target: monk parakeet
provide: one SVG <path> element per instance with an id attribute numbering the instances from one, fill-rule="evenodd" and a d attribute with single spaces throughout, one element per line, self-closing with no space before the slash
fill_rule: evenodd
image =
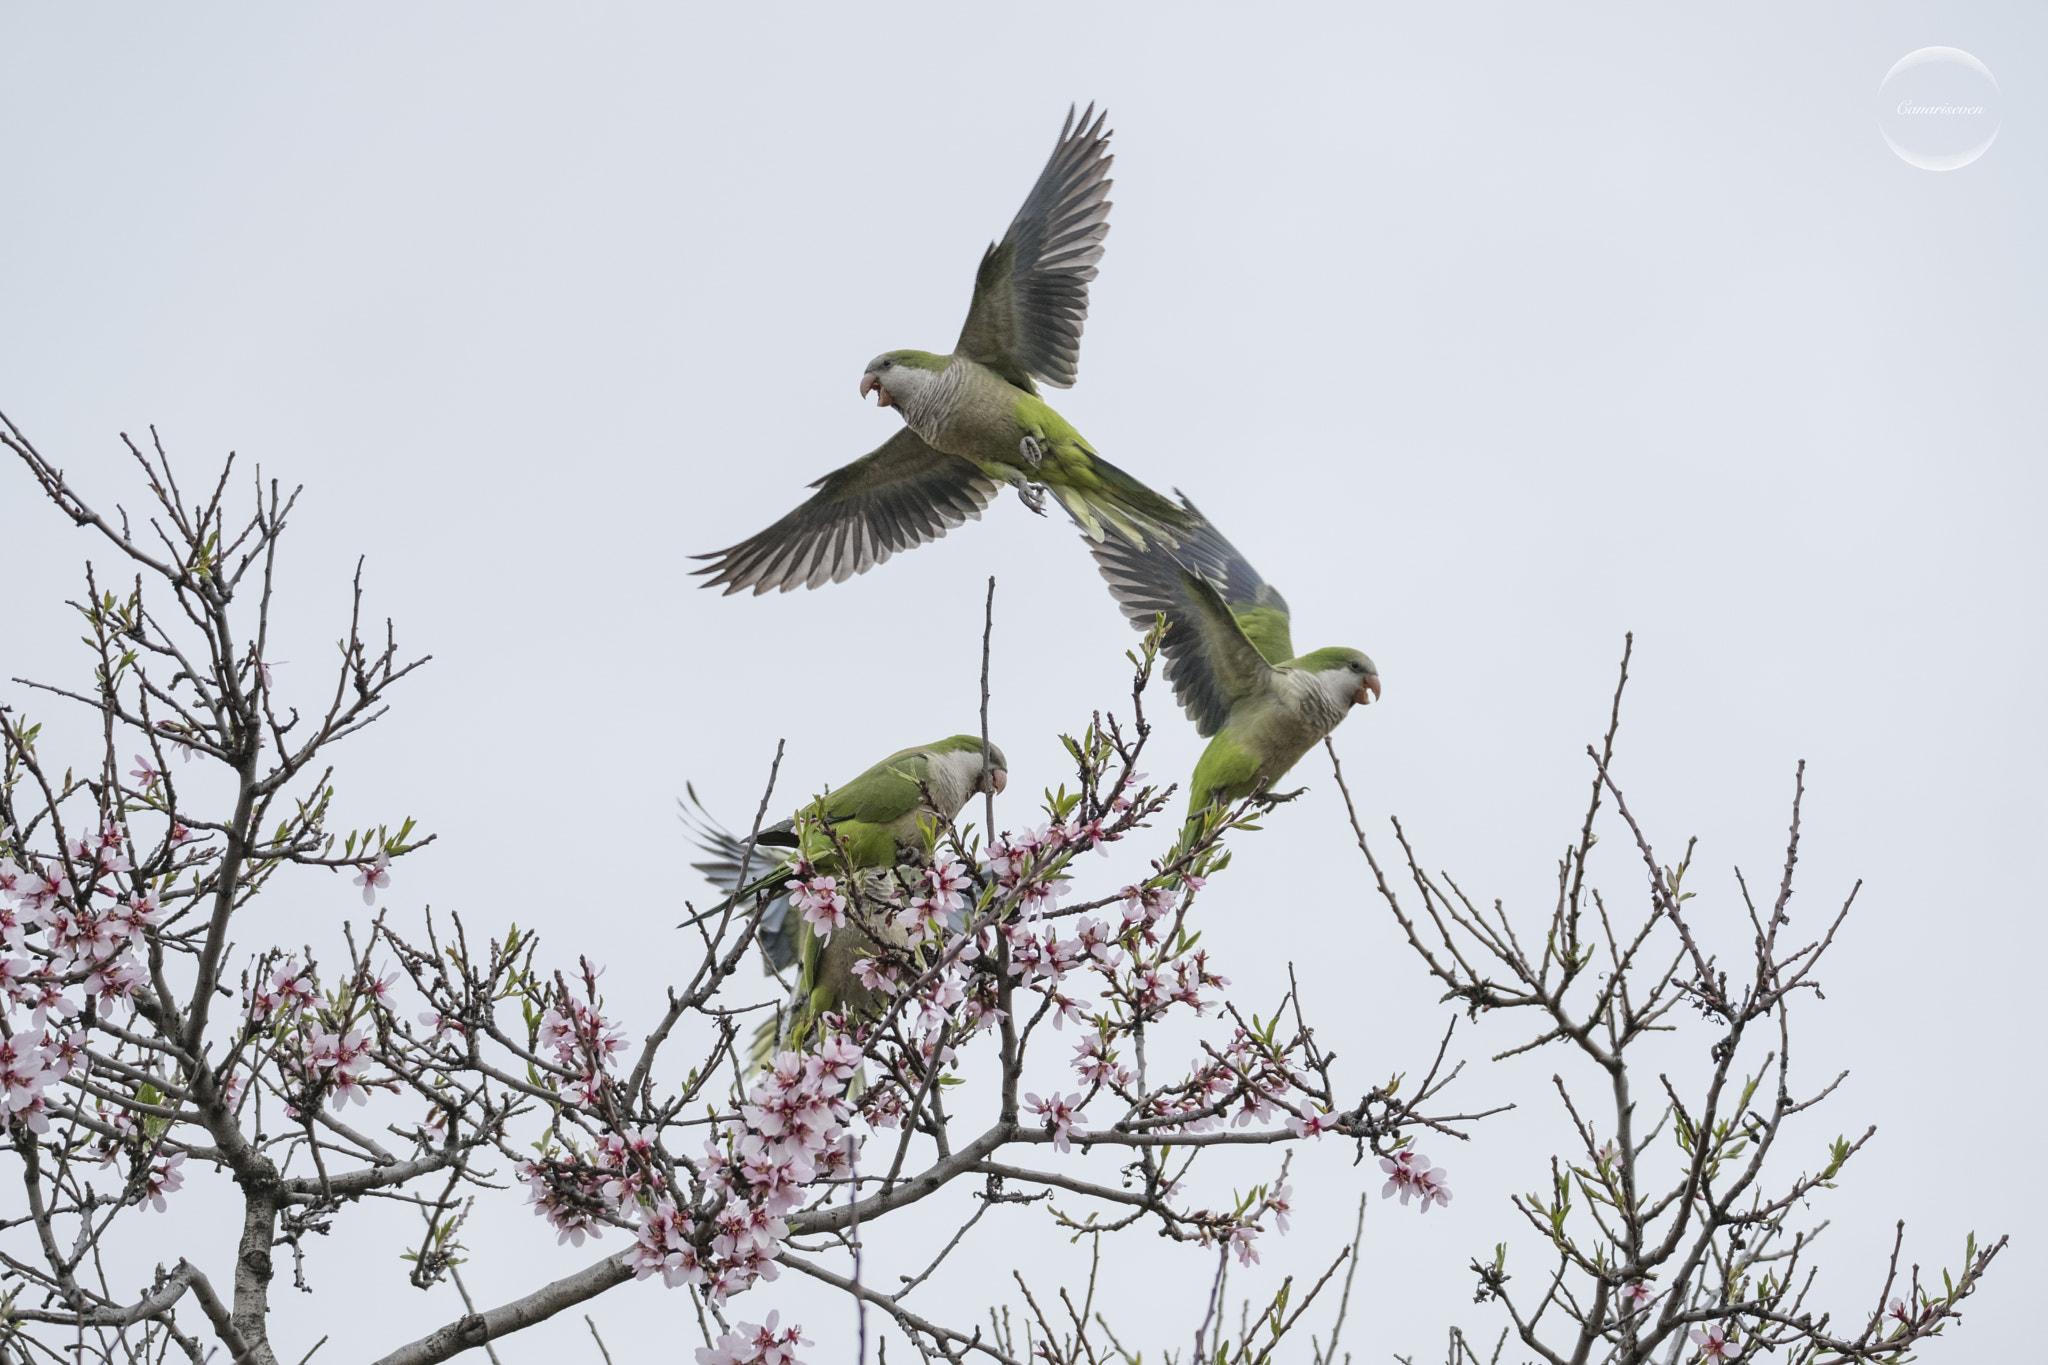
<path id="1" fill-rule="evenodd" d="M 1108 229 L 1109 133 L 1092 106 L 1076 120 L 1071 109 L 1055 150 L 1001 242 L 990 245 L 979 266 L 967 320 L 951 354 L 890 350 L 868 362 L 859 393 L 898 410 L 907 425 L 877 450 L 815 481 L 816 495 L 763 532 L 706 558 L 710 586 L 761 593 L 840 582 L 978 516 L 1007 483 L 1035 510 L 1043 510 L 1037 487 L 1049 488 L 1096 543 L 1112 531 L 1140 550 L 1157 541 L 1171 543 L 1193 527 L 1183 509 L 1105 460 L 1039 394 L 1038 383 L 1063 388 L 1073 385 L 1089 290 Z"/>
<path id="2" fill-rule="evenodd" d="M 1169 625 L 1160 648 L 1167 658 L 1164 674 L 1201 736 L 1214 736 L 1198 762 L 1190 784 L 1190 819 L 1216 801 L 1234 801 L 1271 786 L 1343 720 L 1353 705 L 1367 704 L 1381 694 L 1380 679 L 1371 658 L 1354 648 L 1324 648 L 1296 657 L 1291 640 L 1289 610 L 1283 598 L 1213 526 L 1204 523 L 1175 549 L 1155 546 L 1141 550 L 1117 541 L 1091 542 L 1090 548 L 1116 600 L 1137 628 L 1149 631 L 1163 612 Z M 1201 516 L 1184 494 L 1181 502 L 1192 520 Z"/>
<path id="3" fill-rule="evenodd" d="M 929 859 L 923 826 L 948 824 L 976 793 L 1004 790 L 1008 766 L 1000 750 L 990 744 L 984 769 L 982 739 L 973 735 L 958 735 L 890 755 L 845 785 L 810 803 L 797 815 L 760 831 L 751 867 L 765 870 L 740 885 L 744 841 L 714 823 L 695 827 L 699 844 L 713 859 L 695 866 L 730 897 L 705 915 L 763 892 L 776 896 L 762 916 L 759 939 L 771 973 L 796 964 L 800 973 L 783 1020 L 771 1020 L 754 1041 L 754 1061 L 764 1063 L 783 1039 L 802 1040 L 817 1017 L 825 1011 L 860 1016 L 872 1010 L 875 1000 L 853 971 L 874 940 L 901 942 L 900 932 L 884 922 L 848 923 L 824 941 L 794 913 L 784 886 L 795 877 L 799 851 L 817 875 L 860 876 L 868 893 L 886 896 L 899 863 L 922 867 Z"/>

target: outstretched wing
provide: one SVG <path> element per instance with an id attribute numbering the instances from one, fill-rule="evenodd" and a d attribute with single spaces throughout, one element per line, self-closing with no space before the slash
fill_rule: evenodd
<path id="1" fill-rule="evenodd" d="M 1106 112 L 1096 116 L 1092 103 L 1077 121 L 1071 107 L 1055 150 L 1002 240 L 989 247 L 978 269 L 972 303 L 955 354 L 987 365 L 1028 390 L 1034 377 L 1053 387 L 1071 387 L 1076 380 L 1079 344 L 1087 312 L 1088 285 L 1096 276 L 1108 229 L 1111 154 L 1107 152 Z"/>
<path id="2" fill-rule="evenodd" d="M 784 820 L 759 831 L 751 857 L 747 857 L 746 840 L 723 827 L 704 807 L 690 784 L 686 784 L 690 804 L 679 803 L 681 817 L 698 848 L 709 857 L 692 865 L 717 890 L 730 899 L 746 885 L 759 883 L 782 862 L 796 843 L 791 820 Z M 790 913 L 789 897 L 778 894 L 766 905 L 756 937 L 771 971 L 784 971 L 796 963 L 798 950 L 796 930 L 800 920 Z"/>
<path id="3" fill-rule="evenodd" d="M 1271 667 L 1293 658 L 1288 607 L 1283 598 L 1183 495 L 1182 507 L 1196 526 L 1173 550 L 1155 544 L 1142 551 L 1115 537 L 1100 542 L 1084 539 L 1116 601 L 1138 630 L 1150 630 L 1157 614 L 1164 614 L 1170 626 L 1161 647 L 1167 658 L 1164 674 L 1201 736 L 1211 735 L 1227 721 L 1233 702 L 1270 684 Z"/>
<path id="4" fill-rule="evenodd" d="M 713 561 L 695 574 L 712 576 L 702 587 L 724 585 L 727 595 L 750 587 L 756 596 L 775 588 L 785 593 L 799 586 L 814 588 L 864 572 L 899 552 L 935 539 L 969 519 L 976 519 L 1002 488 L 967 461 L 936 451 L 906 426 L 880 448 L 812 483 L 818 493 L 754 537 L 715 553 L 693 557 Z"/>

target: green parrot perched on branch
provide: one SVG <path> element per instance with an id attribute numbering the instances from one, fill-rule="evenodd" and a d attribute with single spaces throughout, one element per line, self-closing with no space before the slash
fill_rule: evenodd
<path id="1" fill-rule="evenodd" d="M 849 874 L 863 878 L 863 892 L 886 896 L 899 864 L 922 867 L 931 860 L 926 830 L 950 823 L 975 794 L 1004 790 L 1008 766 L 999 748 L 988 746 L 986 767 L 979 735 L 958 735 L 895 753 L 787 819 L 760 830 L 748 873 L 741 869 L 746 842 L 707 818 L 685 817 L 710 861 L 694 864 L 728 898 L 687 923 L 714 917 L 758 894 L 773 893 L 757 935 L 771 973 L 796 965 L 799 977 L 786 1009 L 756 1034 L 751 1060 L 763 1066 L 785 1041 L 803 1042 L 819 1015 L 830 1012 L 860 1017 L 873 1013 L 875 997 L 855 976 L 856 964 L 869 954 L 871 940 L 897 941 L 898 931 L 885 922 L 842 922 L 823 936 L 798 914 L 786 887 L 808 863 L 810 898 L 839 894 L 843 916 L 852 898 L 817 882 L 828 876 L 841 885 Z"/>
<path id="2" fill-rule="evenodd" d="M 816 481 L 817 494 L 765 530 L 724 550 L 695 557 L 713 562 L 695 572 L 729 594 L 750 588 L 755 594 L 842 581 L 974 518 L 1010 483 L 1034 511 L 1044 510 L 1039 488 L 1049 489 L 1095 543 L 1113 534 L 1139 549 L 1175 541 L 1195 526 L 1184 509 L 1105 460 L 1039 394 L 1038 383 L 1063 388 L 1073 385 L 1088 295 L 1108 230 L 1108 133 L 1092 106 L 1076 120 L 1072 108 L 1051 158 L 1001 241 L 990 246 L 980 263 L 967 319 L 952 353 L 890 350 L 868 362 L 859 393 L 898 410 L 907 425 L 880 448 Z"/>
<path id="3" fill-rule="evenodd" d="M 1200 735 L 1213 738 L 1198 761 L 1190 785 L 1189 820 L 1196 820 L 1211 805 L 1267 791 L 1347 716 L 1351 708 L 1378 699 L 1382 687 L 1374 661 L 1357 649 L 1330 647 L 1295 656 L 1286 601 L 1214 527 L 1206 521 L 1174 550 L 1156 546 L 1141 550 L 1118 541 L 1090 542 L 1090 549 L 1116 601 L 1139 630 L 1150 630 L 1161 612 L 1169 623 L 1161 648 L 1168 660 L 1164 673 Z M 1192 520 L 1201 515 L 1183 494 L 1181 503 Z"/>

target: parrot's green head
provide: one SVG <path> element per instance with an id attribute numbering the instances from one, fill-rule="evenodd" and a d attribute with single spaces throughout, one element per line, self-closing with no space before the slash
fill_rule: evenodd
<path id="1" fill-rule="evenodd" d="M 1381 696 L 1381 685 L 1376 666 L 1366 654 L 1354 649 L 1332 647 L 1317 650 L 1295 661 L 1296 666 L 1313 675 L 1329 700 L 1340 713 L 1353 705 L 1365 705 Z"/>
<path id="2" fill-rule="evenodd" d="M 860 392 L 863 399 L 871 392 L 876 392 L 878 407 L 914 407 L 936 379 L 950 364 L 952 357 L 914 350 L 898 350 L 881 354 L 870 361 L 861 381 Z"/>

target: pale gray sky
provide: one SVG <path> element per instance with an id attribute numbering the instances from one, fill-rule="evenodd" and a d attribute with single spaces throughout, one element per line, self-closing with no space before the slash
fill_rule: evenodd
<path id="1" fill-rule="evenodd" d="M 101 500 L 137 500 L 115 433 L 154 424 L 191 471 L 230 449 L 307 492 L 286 549 L 282 689 L 323 672 L 358 553 L 376 609 L 434 661 L 341 773 L 344 819 L 419 817 L 442 841 L 402 867 L 395 901 L 538 925 L 558 952 L 609 960 L 612 1002 L 639 1029 L 656 1005 L 678 901 L 699 894 L 670 805 L 686 777 L 738 822 L 786 736 L 784 805 L 904 744 L 971 727 L 983 582 L 999 576 L 994 732 L 1014 762 L 1007 821 L 1061 771 L 1055 733 L 1124 698 L 1128 631 L 1070 532 L 1015 505 L 848 585 L 772 599 L 722 599 L 691 587 L 685 557 L 750 534 L 897 424 L 856 399 L 861 365 L 882 348 L 952 344 L 979 253 L 1015 211 L 1072 100 L 1106 102 L 1116 131 L 1115 214 L 1067 417 L 1126 469 L 1190 493 L 1293 603 L 1298 642 L 1365 647 L 1382 667 L 1386 699 L 1337 733 L 1373 830 L 1392 812 L 1472 891 L 1542 914 L 1626 630 L 1638 633 L 1620 776 L 1667 850 L 1698 833 L 1701 889 L 1736 952 L 1729 866 L 1776 866 L 1795 760 L 1810 760 L 1805 923 L 1865 878 L 1860 910 L 1801 1023 L 1805 1078 L 1854 1074 L 1802 1141 L 1881 1127 L 1827 1204 L 1838 1308 L 1855 1311 L 1899 1215 L 1922 1264 L 1955 1263 L 1967 1228 L 2019 1237 L 1943 1360 L 2031 1355 L 2040 1255 L 2042 714 L 2044 206 L 2041 86 L 2048 12 L 2025 4 L 1482 8 L 1033 7 L 1028 28 L 990 10 L 438 4 L 300 8 L 11 7 L 1 19 L 0 405 Z M 1291 958 L 1359 1083 L 1423 1064 L 1446 1017 L 1361 879 L 1323 763 L 1299 769 L 1313 794 L 1276 817 L 1204 903 L 1209 936 L 1251 996 L 1271 995 Z M 1493 1335 L 1463 1267 L 1517 1229 L 1506 1196 L 1536 1186 L 1565 1131 L 1545 1096 L 1555 1057 L 1485 1065 L 1507 1034 L 1479 1033 L 1463 1096 L 1526 1104 L 1450 1152 L 1457 1203 L 1428 1217 L 1376 1205 L 1360 1292 L 1359 1360 L 1438 1350 L 1449 1321 Z M 406 1288 L 396 1226 L 360 1223 L 311 1255 L 316 1296 L 280 1295 L 281 1340 L 351 1361 L 455 1315 L 454 1293 Z M 67 595 L 91 546 L 0 469 L 0 675 L 80 676 Z M 1897 58 L 1931 43 L 1972 51 L 2002 83 L 2004 131 L 1979 163 L 1940 175 L 1903 164 L 1878 134 L 1875 90 Z M 479 1220 L 471 1289 L 493 1302 L 588 1260 L 518 1208 Z M 1269 1278 L 1319 1265 L 1348 1233 L 1357 1178 L 1333 1150 L 1297 1166 L 1296 1189 L 1320 1198 L 1268 1252 Z M 642 1284 L 592 1307 L 618 1359 L 685 1359 L 674 1295 Z M 1173 1331 L 1209 1262 L 1145 1235 L 1117 1283 Z M 359 906 L 344 883 L 305 879 L 267 899 L 278 935 L 319 940 Z M 977 1252 L 1050 1284 L 1070 1254 L 1036 1214 L 1013 1211 Z M 849 1312 L 783 1280 L 734 1303 L 749 1318 L 779 1304 L 840 1360 Z M 573 1317 L 501 1348 L 511 1362 L 595 1359 Z M 1155 774 L 1184 774 L 1200 742 L 1161 699 Z M 870 1246 L 889 1275 L 923 1249 L 892 1220 Z M 1639 870 L 1618 854 L 1603 869 L 1613 896 L 1637 893 Z M 942 1293 L 973 1294 L 971 1259 Z"/>

